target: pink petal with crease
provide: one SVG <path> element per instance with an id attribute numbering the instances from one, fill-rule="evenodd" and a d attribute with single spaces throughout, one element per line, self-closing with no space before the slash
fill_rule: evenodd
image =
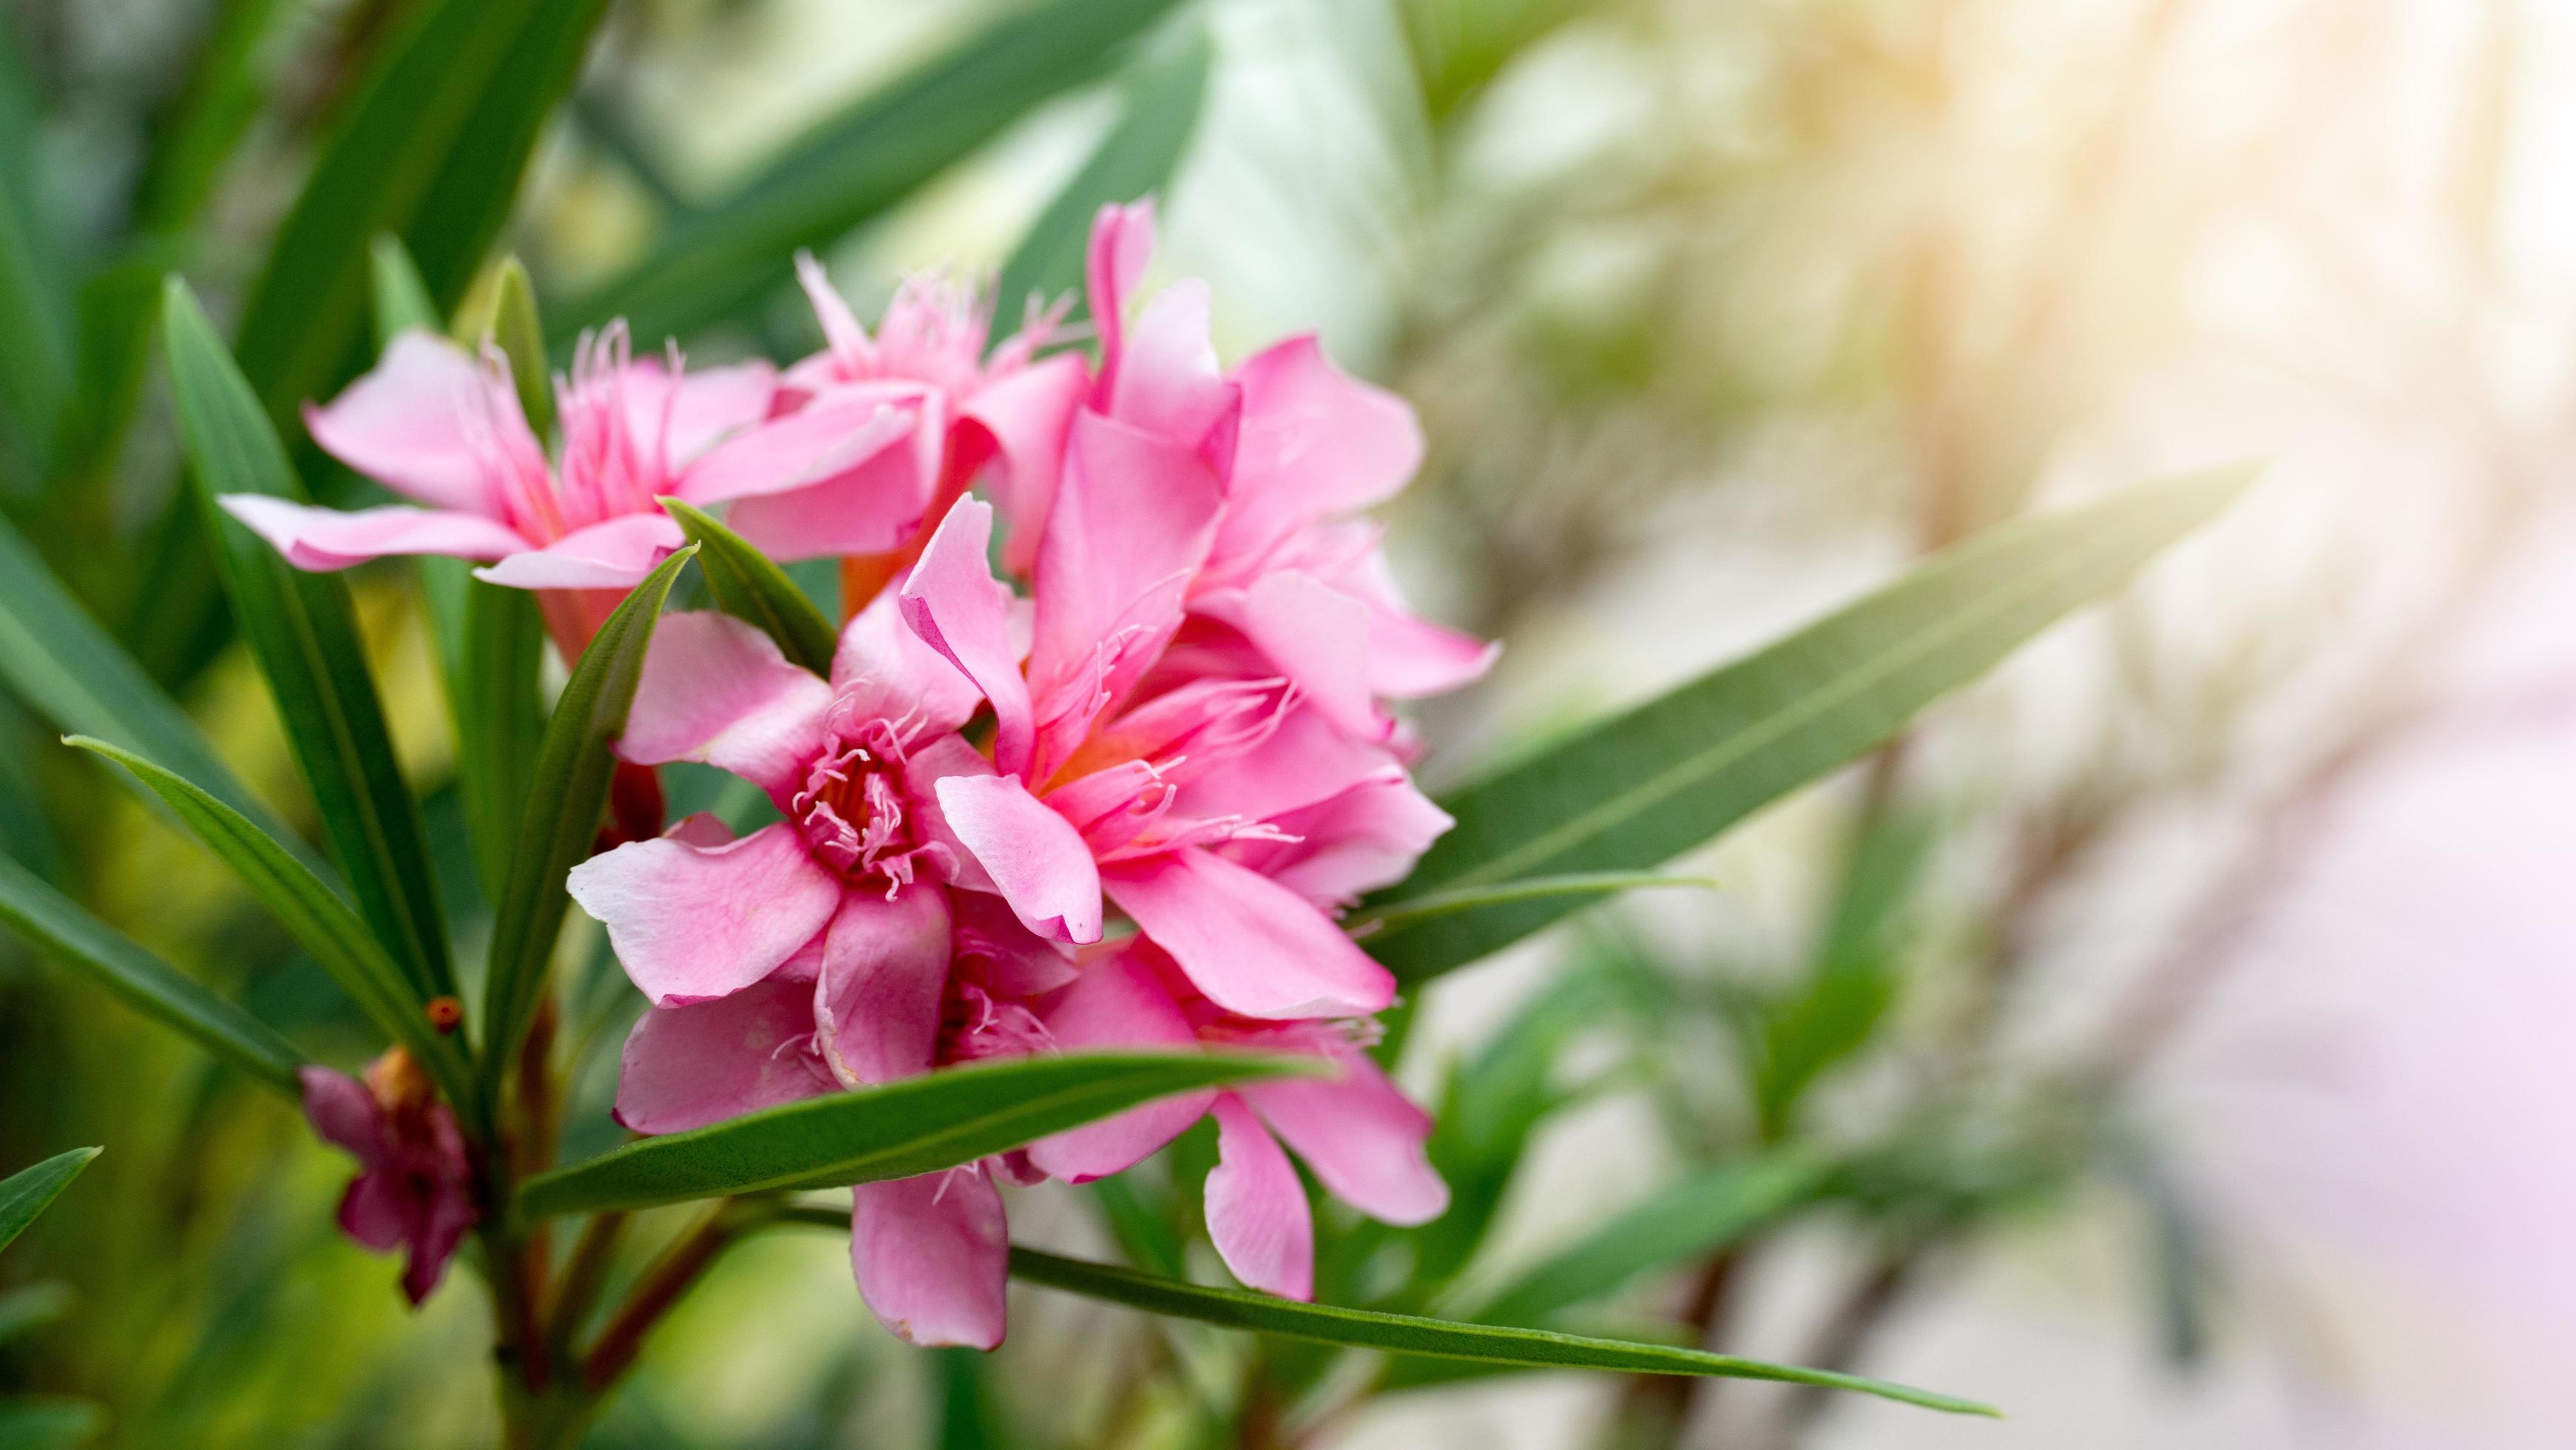
<path id="1" fill-rule="evenodd" d="M 1197 988 L 1224 1009 L 1249 1017 L 1278 1019 L 1372 1014 L 1391 1004 L 1394 979 L 1311 904 L 1277 883 L 1202 849 L 1190 848 L 1102 868 L 1103 890 L 1170 954 Z"/>
<path id="2" fill-rule="evenodd" d="M 1217 1095 L 1212 1111 L 1219 1125 L 1219 1164 L 1205 1180 L 1206 1219 L 1212 1240 L 1228 1269 L 1246 1286 L 1302 1302 L 1312 1298 L 1312 1221 L 1302 1185 L 1285 1153 L 1240 1098 L 1228 1093 Z"/>
<path id="3" fill-rule="evenodd" d="M 623 1045 L 615 1109 L 616 1121 L 636 1132 L 655 1134 L 683 1131 L 829 1091 L 834 1085 L 817 1072 L 803 1046 L 814 1030 L 811 989 L 804 983 L 771 978 L 717 1000 L 673 1008 L 647 1008 Z"/>
<path id="4" fill-rule="evenodd" d="M 1335 1196 L 1384 1222 L 1406 1226 L 1429 1222 L 1446 1210 L 1449 1195 L 1446 1185 L 1428 1163 L 1425 1148 L 1432 1120 L 1397 1090 L 1366 1055 L 1353 1051 L 1335 1055 L 1344 1075 L 1339 1081 L 1287 1080 L 1249 1084 L 1237 1090 Z"/>
<path id="5" fill-rule="evenodd" d="M 900 889 L 891 900 L 872 891 L 851 891 L 844 898 L 825 935 L 820 971 L 811 993 L 812 1021 L 824 1057 L 843 1084 L 854 1087 L 886 1082 L 928 1071 L 933 1065 L 949 963 L 950 919 L 945 890 L 924 880 Z"/>
<path id="6" fill-rule="evenodd" d="M 980 1168 L 966 1167 L 904 1179 L 860 1184 L 854 1189 L 853 1269 L 863 1300 L 887 1329 L 906 1342 L 919 1346 L 956 1345 L 988 1350 L 1000 1344 L 1006 1329 L 1008 1241 L 1004 1210 L 997 1187 Z"/>
<path id="7" fill-rule="evenodd" d="M 577 865 L 566 880 L 573 899 L 604 925 L 628 977 L 658 1006 L 678 1006 L 728 995 L 766 977 L 820 932 L 838 907 L 844 890 L 839 879 L 814 861 L 795 827 L 777 822 L 723 847 L 708 849 L 667 838 L 631 843 Z"/>
<path id="8" fill-rule="evenodd" d="M 660 621 L 647 652 L 618 752 L 627 760 L 648 765 L 683 760 L 712 764 L 760 785 L 782 808 L 799 784 L 803 765 L 820 749 L 822 721 L 834 695 L 829 683 L 785 659 L 775 640 L 748 622 L 709 610 L 669 614 Z"/>
<path id="9" fill-rule="evenodd" d="M 839 478 L 909 439 L 917 422 L 917 409 L 881 397 L 854 394 L 823 396 L 797 411 L 737 433 L 690 463 L 673 488 L 678 497 L 700 505 L 804 489 Z M 920 504 L 911 505 L 916 518 Z"/>
<path id="10" fill-rule="evenodd" d="M 477 577 L 494 584 L 527 589 L 624 589 L 636 584 L 685 540 L 679 525 L 662 513 L 624 515 L 572 531 L 542 549 L 514 554 L 475 572 Z"/>
<path id="11" fill-rule="evenodd" d="M 903 621 L 898 599 L 883 593 L 844 626 L 831 666 L 831 686 L 845 698 L 852 718 L 915 722 L 922 735 L 944 735 L 964 725 L 982 701 L 982 692 L 950 660 L 928 644 Z"/>
<path id="12" fill-rule="evenodd" d="M 1007 571 L 1025 575 L 1033 564 L 1040 537 L 1056 491 L 1067 427 L 1089 386 L 1090 376 L 1079 353 L 1059 353 L 987 384 L 965 402 L 959 422 L 983 429 L 991 438 L 1001 466 L 997 491 L 1008 530 L 1002 560 Z"/>
<path id="13" fill-rule="evenodd" d="M 1239 391 L 1223 377 L 1210 336 L 1208 288 L 1204 281 L 1193 278 L 1177 281 L 1152 298 L 1128 336 L 1104 412 L 1122 422 L 1196 451 L 1236 405 Z"/>
<path id="14" fill-rule="evenodd" d="M 1243 592 L 1238 613 L 1232 620 L 1265 654 L 1278 671 L 1298 685 L 1310 706 L 1347 734 L 1363 740 L 1383 740 L 1391 733 L 1393 720 L 1381 712 L 1372 696 L 1369 667 L 1370 617 L 1367 604 L 1300 572 L 1277 572 L 1264 575 Z"/>
<path id="15" fill-rule="evenodd" d="M 1243 391 L 1243 413 L 1216 554 L 1229 560 L 1264 553 L 1304 524 L 1363 510 L 1396 496 L 1418 469 L 1424 452 L 1422 433 L 1410 405 L 1396 395 L 1349 377 L 1334 366 L 1312 334 L 1281 341 L 1244 362 L 1232 375 Z"/>
<path id="16" fill-rule="evenodd" d="M 482 366 L 463 348 L 426 330 L 408 329 L 394 337 L 376 366 L 356 380 L 328 405 L 305 407 L 305 422 L 315 443 L 354 470 L 420 502 L 497 519 L 505 517 L 504 481 L 511 476 L 532 477 L 543 488 L 544 456 L 523 417 L 508 381 Z"/>
<path id="17" fill-rule="evenodd" d="M 1155 208 L 1148 198 L 1129 205 L 1105 205 L 1095 216 L 1086 255 L 1086 278 L 1089 310 L 1100 345 L 1101 364 L 1094 397 L 1106 398 L 1122 360 L 1124 341 L 1124 310 L 1151 257 L 1155 242 Z"/>
<path id="18" fill-rule="evenodd" d="M 992 578 L 988 558 L 992 510 L 981 501 L 966 497 L 950 508 L 899 593 L 901 612 L 915 634 L 964 672 L 993 705 L 996 713 L 995 762 L 1005 772 L 1028 773 L 1035 732 L 1029 693 L 1018 667 L 1019 653 L 1012 640 L 1010 592 Z"/>
<path id="19" fill-rule="evenodd" d="M 270 544 L 293 566 L 307 571 L 334 571 L 387 555 L 435 555 L 488 561 L 528 549 L 528 542 L 504 524 L 477 514 L 390 505 L 351 511 L 319 508 L 265 495 L 222 495 L 219 505 Z"/>
<path id="20" fill-rule="evenodd" d="M 1100 875 L 1089 848 L 1071 824 L 1029 793 L 1015 776 L 953 776 L 939 781 L 935 788 L 947 829 L 974 857 L 1027 928 L 1034 933 L 1079 944 L 1099 941 L 1104 926 Z"/>

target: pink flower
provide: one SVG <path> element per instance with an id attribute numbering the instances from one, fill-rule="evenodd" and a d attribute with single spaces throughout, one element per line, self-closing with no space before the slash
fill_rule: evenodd
<path id="1" fill-rule="evenodd" d="M 1214 478 L 1193 454 L 1085 411 L 1037 562 L 1037 590 L 1025 668 L 1013 622 L 1018 606 L 986 566 L 991 510 L 970 498 L 952 508 L 899 595 L 913 629 L 972 678 L 996 712 L 991 779 L 944 782 L 939 791 L 950 827 L 995 875 L 1033 884 L 1010 896 L 1092 922 L 1101 891 L 1179 962 L 1198 990 L 1231 1013 L 1267 1019 L 1368 1015 L 1390 1004 L 1395 982 L 1333 923 L 1329 908 L 1397 877 L 1450 821 L 1413 789 L 1399 757 L 1385 744 L 1344 734 L 1286 678 L 1190 677 L 1156 668 L 1183 620 L 1183 590 L 1214 532 Z M 1290 825 L 1324 833 L 1310 841 Z"/>
<path id="2" fill-rule="evenodd" d="M 1362 1049 L 1369 1025 L 1328 1021 L 1272 1022 L 1240 1018 L 1205 1000 L 1154 944 L 1141 940 L 1086 966 L 1077 982 L 1049 1002 L 1043 1022 L 1054 1043 L 1068 1049 L 1209 1046 L 1314 1055 L 1335 1065 L 1336 1078 L 1269 1081 L 1175 1097 L 1042 1140 L 1027 1151 L 1034 1167 L 1075 1183 L 1123 1171 L 1164 1145 L 1206 1114 L 1217 1119 L 1220 1160 L 1205 1184 L 1206 1217 L 1212 1240 L 1230 1270 L 1245 1284 L 1292 1299 L 1312 1298 L 1312 1225 L 1304 1190 L 1279 1143 L 1283 1138 L 1333 1194 L 1379 1220 L 1400 1225 L 1424 1224 L 1446 1210 L 1449 1192 L 1424 1155 L 1431 1121 L 1395 1088 Z"/>
<path id="3" fill-rule="evenodd" d="M 437 1287 L 462 1237 L 479 1219 L 465 1144 L 451 1109 L 436 1100 L 430 1083 L 398 1046 L 369 1065 L 365 1083 L 325 1068 L 310 1065 L 299 1071 L 306 1116 L 318 1135 L 358 1157 L 362 1170 L 344 1194 L 337 1217 L 349 1238 L 374 1251 L 408 1250 L 401 1286 L 411 1303 L 418 1305 Z"/>
<path id="4" fill-rule="evenodd" d="M 683 373 L 676 359 L 632 358 L 622 323 L 583 340 L 569 378 L 557 378 L 560 451 L 553 463 L 521 412 L 505 360 L 488 346 L 479 358 L 444 338 L 416 329 L 397 335 L 378 364 L 326 407 L 306 407 L 307 426 L 317 444 L 352 468 L 426 507 L 398 504 L 341 512 L 259 495 L 226 495 L 221 504 L 299 568 L 331 571 L 390 554 L 436 554 L 493 562 L 477 574 L 491 582 L 541 591 L 558 644 L 573 656 L 627 589 L 680 543 L 683 535 L 656 502 L 667 495 L 704 505 L 790 485 L 814 468 L 813 454 L 853 446 L 851 441 L 756 429 L 769 412 L 777 379 L 764 362 Z M 902 421 L 890 415 L 873 426 L 890 435 Z"/>
<path id="5" fill-rule="evenodd" d="M 1464 685 L 1490 668 L 1497 648 L 1417 617 L 1402 601 L 1384 559 L 1377 528 L 1356 515 L 1398 494 L 1420 466 L 1424 444 L 1412 410 L 1402 399 L 1339 372 L 1311 334 L 1288 338 L 1221 372 L 1208 339 L 1208 289 L 1194 278 L 1173 283 L 1146 303 L 1130 331 L 1123 313 L 1154 245 L 1151 204 L 1104 208 L 1094 226 L 1089 265 L 1090 306 L 1101 332 L 1101 362 L 1088 407 L 1200 459 L 1217 479 L 1214 530 L 1184 589 L 1188 612 L 1182 647 L 1255 656 L 1269 666 L 1241 672 L 1285 674 L 1338 727 L 1361 738 L 1390 739 L 1396 726 L 1377 701 L 1426 697 Z"/>
<path id="6" fill-rule="evenodd" d="M 638 1132 L 670 1132 L 822 1092 L 894 1080 L 952 1061 L 1024 1051 L 1046 1039 L 1022 1001 L 1069 978 L 1062 956 L 1023 921 L 1065 940 L 1097 940 L 1101 929 L 1096 876 L 1088 910 L 1057 907 L 1050 882 L 1028 880 L 1010 864 L 1016 841 L 1051 830 L 1080 858 L 1073 830 L 1034 804 L 988 861 L 959 841 L 947 802 L 974 807 L 991 768 L 955 732 L 978 705 L 972 685 L 901 626 L 889 599 L 846 626 L 828 681 L 787 662 L 767 635 L 727 615 L 681 612 L 663 620 L 647 655 L 620 752 L 638 765 L 687 759 L 718 765 L 761 785 L 786 818 L 735 841 L 713 818 L 693 817 L 658 839 L 626 844 L 574 868 L 567 885 L 576 902 L 603 923 L 629 976 L 654 1004 L 626 1045 L 618 1116 Z M 1002 1162 L 858 1189 L 853 1263 L 863 1295 L 889 1327 L 918 1343 L 995 1344 L 1001 1336 L 1006 1240 L 992 1174 L 1014 1166 Z"/>
<path id="7" fill-rule="evenodd" d="M 791 367 L 782 379 L 772 432 L 851 440 L 850 445 L 816 457 L 803 476 L 812 486 L 745 497 L 727 520 L 736 531 L 782 561 L 825 556 L 899 555 L 986 468 L 1008 517 L 1031 521 L 1030 541 L 1053 495 L 1066 420 L 1088 387 L 1088 370 L 1077 353 L 1035 358 L 1052 325 L 1038 318 L 987 353 L 991 317 L 972 291 L 929 276 L 910 279 L 895 293 L 874 338 L 861 326 L 810 256 L 798 256 L 799 275 L 826 336 L 826 349 Z M 868 424 L 881 412 L 901 416 L 902 426 L 872 430 Z M 886 559 L 875 582 L 893 577 L 908 559 Z"/>

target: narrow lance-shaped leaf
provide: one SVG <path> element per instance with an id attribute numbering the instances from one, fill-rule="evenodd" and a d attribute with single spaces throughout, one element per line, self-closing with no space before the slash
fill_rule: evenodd
<path id="1" fill-rule="evenodd" d="M 1823 1167 L 1803 1155 L 1782 1153 L 1700 1170 L 1664 1187 L 1519 1275 L 1482 1305 L 1475 1317 L 1492 1323 L 1531 1325 L 1558 1311 L 1611 1292 L 1642 1273 L 1715 1253 L 1812 1193 L 1826 1180 Z"/>
<path id="2" fill-rule="evenodd" d="M 507 360 L 522 413 L 538 440 L 548 439 L 554 429 L 554 404 L 544 340 L 533 284 L 523 263 L 514 254 L 504 259 L 495 277 L 493 309 L 488 328 L 489 336 Z"/>
<path id="3" fill-rule="evenodd" d="M 368 298 L 369 243 L 380 232 L 402 237 L 438 311 L 455 306 L 507 214 L 545 115 L 569 88 L 605 0 L 433 0 L 415 8 L 366 77 L 284 222 L 246 303 L 239 341 L 242 366 L 274 422 L 283 425 L 299 402 L 327 391 L 358 338 Z"/>
<path id="4" fill-rule="evenodd" d="M 67 303 L 74 291 L 51 232 L 36 182 L 32 141 L 37 132 L 32 78 L 24 67 L 14 17 L 0 15 L 0 336 L 9 340 L 0 350 L 0 422 L 13 426 L 25 456 L 41 474 L 51 450 L 58 417 L 72 393 L 74 374 L 72 320 Z"/>
<path id="5" fill-rule="evenodd" d="M 206 1049 L 281 1091 L 301 1097 L 296 1072 L 303 1063 L 302 1054 L 266 1025 L 101 922 L 12 859 L 0 855 L 0 920 L 31 944 L 126 1002 L 129 1006 L 188 1037 Z"/>
<path id="6" fill-rule="evenodd" d="M 244 817 L 191 782 L 138 755 L 86 737 L 71 737 L 66 743 L 104 755 L 122 765 L 152 790 L 207 847 L 234 869 L 251 891 L 389 1039 L 407 1048 L 455 1102 L 470 1102 L 471 1077 L 455 1039 L 438 1032 L 411 993 L 411 986 L 359 918 L 337 895 Z"/>
<path id="7" fill-rule="evenodd" d="M 1646 868 L 1697 846 L 1758 808 L 1877 745 L 1932 700 L 1978 676 L 2063 615 L 2117 587 L 2164 547 L 2217 514 L 2242 490 L 2251 470 L 2232 467 L 2139 488 L 2100 504 L 2005 525 L 1949 550 L 1890 587 L 1740 662 L 1721 668 L 1442 802 L 1459 823 L 1426 854 L 1411 878 L 1369 903 L 1374 907 L 1531 876 Z M 1532 900 L 1395 927 L 1370 939 L 1369 950 L 1409 983 L 1464 965 L 1542 927 L 1574 909 L 1574 898 Z"/>
<path id="8" fill-rule="evenodd" d="M 418 807 L 399 771 L 344 579 L 292 569 L 268 544 L 223 511 L 215 500 L 224 494 L 258 494 L 301 500 L 305 494 L 254 395 L 183 283 L 172 278 L 164 300 L 164 333 L 174 395 L 191 464 L 190 477 L 235 611 L 268 683 L 332 845 L 364 916 L 411 983 L 419 1001 L 455 993 L 452 970 Z"/>
<path id="9" fill-rule="evenodd" d="M 1277 1056 L 1183 1053 L 1087 1053 L 1021 1059 L 941 1070 L 866 1089 L 815 1097 L 698 1129 L 639 1141 L 596 1158 L 531 1179 L 520 1190 L 519 1209 L 531 1217 L 652 1205 L 771 1190 L 822 1188 L 908 1177 L 964 1164 L 1171 1094 L 1258 1078 L 1310 1073 L 1311 1060 Z"/>
<path id="10" fill-rule="evenodd" d="M 1194 136 L 1213 59 L 1213 46 L 1203 21 L 1181 23 L 1177 34 L 1140 63 L 1122 87 L 1124 108 L 1118 121 L 1081 168 L 1048 204 L 1003 268 L 996 294 L 998 320 L 1009 325 L 1033 297 L 1043 304 L 1063 295 L 1075 298 L 1067 322 L 1081 321 L 1084 302 L 1080 295 L 1089 230 L 1102 206 L 1129 202 L 1165 188 Z"/>
<path id="11" fill-rule="evenodd" d="M 701 547 L 700 569 L 718 609 L 756 625 L 777 642 L 786 657 L 819 675 L 829 676 L 836 645 L 835 630 L 809 597 L 775 564 L 753 546 L 702 510 L 677 498 L 663 498 L 660 504 Z"/>
<path id="12" fill-rule="evenodd" d="M 1600 872 L 1529 878 L 1431 893 L 1358 911 L 1346 918 L 1345 926 L 1355 936 L 1431 918 L 1549 898 L 1579 898 L 1605 896 L 1631 890 L 1682 887 L 1715 890 L 1718 884 L 1709 878 L 1670 875 L 1654 872 Z"/>
<path id="13" fill-rule="evenodd" d="M 496 906 L 502 895 L 545 722 L 540 679 L 545 634 L 535 594 L 474 579 L 468 561 L 426 557 L 418 560 L 455 736 L 457 781 L 484 900 Z"/>
<path id="14" fill-rule="evenodd" d="M 487 1092 L 498 1083 L 537 1009 L 551 955 L 569 905 L 564 883 L 571 868 L 589 856 L 604 809 L 615 765 L 610 744 L 624 727 L 649 642 L 674 579 L 697 551 L 693 544 L 675 552 L 638 585 L 600 627 L 574 668 L 547 724 L 525 799 L 507 878 L 498 902 L 485 997 L 484 1066 Z"/>
<path id="15" fill-rule="evenodd" d="M 102 1150 L 97 1147 L 86 1147 L 58 1154 L 0 1180 L 0 1249 L 5 1249 Z"/>
<path id="16" fill-rule="evenodd" d="M 1013 1246 L 1010 1272 L 1026 1281 L 1167 1316 L 1348 1347 L 1506 1365 L 1765 1380 L 1853 1391 L 1949 1413 L 1997 1416 L 1992 1406 L 1865 1377 L 1659 1345 L 1633 1343 L 1525 1328 L 1457 1323 L 1429 1318 L 1291 1301 L 1240 1289 L 1214 1288 Z"/>
<path id="17" fill-rule="evenodd" d="M 195 724 L 67 592 L 13 526 L 0 519 L 0 678 L 34 711 L 62 732 L 92 735 L 172 763 L 271 834 L 283 838 L 308 866 L 328 870 L 311 848 L 295 838 L 229 771 Z"/>
<path id="18" fill-rule="evenodd" d="M 1112 52 L 1174 8 L 1177 0 L 1045 0 L 1009 10 L 944 53 L 815 128 L 732 196 L 684 218 L 629 273 L 562 309 L 552 319 L 558 348 L 576 331 L 624 314 L 640 341 L 653 342 L 727 315 L 785 276 L 797 248 L 825 246 L 891 206 L 1055 94 L 1095 77 Z"/>
<path id="19" fill-rule="evenodd" d="M 282 225 L 246 302 L 238 339 L 242 369 L 275 427 L 287 429 L 300 402 L 326 395 L 359 358 L 369 295 L 369 240 L 381 232 L 403 237 L 438 309 L 453 309 L 507 216 L 545 116 L 569 88 L 606 0 L 429 0 L 407 7 L 392 36 L 380 47 Z M 225 639 L 220 629 L 197 631 L 215 612 L 216 582 L 201 523 L 178 505 L 155 526 L 155 587 L 127 637 L 176 679 L 200 669 Z M 182 641 L 147 649 L 141 641 Z"/>

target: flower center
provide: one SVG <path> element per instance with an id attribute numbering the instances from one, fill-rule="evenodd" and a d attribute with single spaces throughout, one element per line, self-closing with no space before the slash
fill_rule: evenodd
<path id="1" fill-rule="evenodd" d="M 884 878 L 889 897 L 914 878 L 914 857 L 923 849 L 912 840 L 899 781 L 905 758 L 904 739 L 888 721 L 871 720 L 833 731 L 833 744 L 808 767 L 802 789 L 791 799 L 791 813 L 815 857 L 849 879 Z"/>

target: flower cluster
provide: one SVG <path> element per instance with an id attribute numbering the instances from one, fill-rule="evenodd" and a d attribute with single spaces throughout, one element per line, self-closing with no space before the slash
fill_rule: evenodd
<path id="1" fill-rule="evenodd" d="M 974 297 L 938 283 L 906 285 L 872 337 L 809 263 L 801 269 L 828 345 L 782 372 L 633 360 L 619 332 L 589 343 L 559 390 L 562 448 L 550 464 L 518 412 L 505 364 L 414 333 L 310 423 L 316 440 L 354 467 L 427 505 L 338 514 L 251 498 L 227 504 L 301 566 L 325 569 L 396 551 L 491 560 L 483 578 L 543 591 L 559 643 L 577 650 L 602 607 L 681 541 L 655 500 L 727 505 L 727 525 L 780 559 L 839 556 L 848 580 L 885 580 L 873 599 L 855 594 L 827 676 L 792 663 L 765 632 L 727 614 L 673 613 L 654 636 L 618 753 L 633 766 L 703 761 L 758 785 L 780 819 L 739 838 L 705 815 L 593 857 L 568 882 L 651 1004 L 624 1047 L 617 1116 L 638 1133 L 670 1133 L 805 1097 L 996 1057 L 1092 1048 L 1230 1046 L 1315 1055 L 1334 1073 L 1165 1099 L 964 1168 L 856 1189 L 852 1262 L 866 1302 L 911 1342 L 991 1347 L 1003 1337 L 1007 1247 L 1000 1182 L 1083 1181 L 1124 1170 L 1211 1115 L 1220 1153 L 1204 1196 L 1214 1246 L 1242 1282 L 1290 1298 L 1310 1295 L 1313 1227 L 1291 1149 L 1333 1195 L 1391 1224 L 1436 1217 L 1448 1195 L 1423 1155 L 1429 1124 L 1364 1051 L 1396 984 L 1335 922 L 1360 894 L 1395 881 L 1450 821 L 1410 781 L 1414 742 L 1387 703 L 1457 687 L 1490 664 L 1490 647 L 1412 615 L 1395 592 L 1366 510 L 1404 487 L 1422 454 L 1410 408 L 1335 369 L 1311 337 L 1287 340 L 1223 370 L 1209 341 L 1206 288 L 1184 280 L 1129 309 L 1153 242 L 1150 210 L 1107 208 L 1090 240 L 1088 291 L 1098 356 L 1058 349 L 1047 318 L 994 347 Z"/>

